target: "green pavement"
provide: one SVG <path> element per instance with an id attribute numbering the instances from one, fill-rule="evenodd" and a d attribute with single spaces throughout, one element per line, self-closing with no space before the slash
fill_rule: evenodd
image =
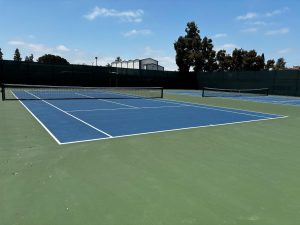
<path id="1" fill-rule="evenodd" d="M 167 95 L 166 97 L 178 100 L 278 114 L 288 116 L 287 118 L 255 122 L 160 133 L 65 145 L 58 145 L 44 129 L 17 101 L 0 102 L 0 225 L 7 225 L 178 225 L 296 225 L 300 223 L 300 107 L 287 106 L 231 100 Z"/>

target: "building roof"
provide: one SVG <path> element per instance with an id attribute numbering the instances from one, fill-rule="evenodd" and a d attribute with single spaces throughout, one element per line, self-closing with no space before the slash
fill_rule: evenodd
<path id="1" fill-rule="evenodd" d="M 158 62 L 158 61 L 152 58 L 145 58 L 140 60 L 147 60 L 148 59 Z"/>

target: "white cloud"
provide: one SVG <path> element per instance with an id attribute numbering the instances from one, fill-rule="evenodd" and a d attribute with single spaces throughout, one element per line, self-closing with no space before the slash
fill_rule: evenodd
<path id="1" fill-rule="evenodd" d="M 146 57 L 150 57 L 160 55 L 164 54 L 163 53 L 163 51 L 159 50 L 152 49 L 152 48 L 148 46 L 144 48 L 144 56 Z"/>
<path id="2" fill-rule="evenodd" d="M 242 32 L 247 33 L 254 33 L 258 31 L 258 29 L 256 28 L 249 28 L 241 30 Z"/>
<path id="3" fill-rule="evenodd" d="M 29 43 L 22 41 L 14 40 L 12 40 L 7 43 L 10 45 L 15 46 L 19 46 L 23 48 L 27 49 L 34 52 L 53 52 L 53 49 L 42 44 L 30 43 Z"/>
<path id="4" fill-rule="evenodd" d="M 8 42 L 9 45 L 18 46 L 26 45 L 25 44 L 25 42 L 21 41 L 12 40 Z"/>
<path id="5" fill-rule="evenodd" d="M 33 53 L 41 54 L 45 54 L 49 53 L 53 54 L 57 51 L 64 52 L 71 51 L 67 47 L 63 45 L 59 45 L 55 47 L 47 46 L 43 44 L 25 42 L 23 41 L 12 40 L 7 43 L 10 45 L 15 46 L 19 46 Z"/>
<path id="6" fill-rule="evenodd" d="M 263 21 L 255 21 L 251 22 L 253 21 L 249 21 L 245 23 L 246 25 L 257 26 L 266 26 L 269 24 Z"/>
<path id="7" fill-rule="evenodd" d="M 141 22 L 143 17 L 144 11 L 140 9 L 136 10 L 128 11 L 118 11 L 114 9 L 112 9 L 100 8 L 96 6 L 92 11 L 84 16 L 86 19 L 91 20 L 91 21 L 96 19 L 98 17 L 116 17 L 128 22 Z"/>
<path id="8" fill-rule="evenodd" d="M 284 7 L 286 8 L 275 10 L 274 10 L 270 12 L 265 13 L 265 16 L 268 17 L 272 17 L 278 15 L 284 14 L 285 12 L 289 11 L 289 8 L 288 7 Z"/>
<path id="9" fill-rule="evenodd" d="M 256 13 L 250 12 L 244 15 L 241 15 L 236 17 L 237 20 L 248 20 L 253 19 L 258 17 L 258 14 Z"/>
<path id="10" fill-rule="evenodd" d="M 289 28 L 282 28 L 280 29 L 267 31 L 265 34 L 268 35 L 276 35 L 285 34 L 289 33 Z"/>
<path id="11" fill-rule="evenodd" d="M 26 43 L 25 47 L 33 51 L 42 53 L 43 52 L 47 53 L 46 52 L 52 53 L 54 49 L 50 47 L 46 46 L 42 44 Z"/>
<path id="12" fill-rule="evenodd" d="M 35 39 L 36 37 L 37 36 L 30 34 L 32 35 L 28 35 L 28 38 L 31 39 Z"/>
<path id="13" fill-rule="evenodd" d="M 162 56 L 164 57 L 159 57 L 157 58 L 159 62 L 160 65 L 164 66 L 164 69 L 167 71 L 177 71 L 178 69 L 178 67 L 175 61 L 175 56 Z"/>
<path id="14" fill-rule="evenodd" d="M 220 46 L 216 47 L 216 49 L 217 51 L 222 50 L 233 50 L 237 48 L 238 50 L 240 47 L 238 45 L 230 43 L 226 44 L 224 44 Z"/>
<path id="15" fill-rule="evenodd" d="M 145 36 L 153 34 L 152 33 L 152 31 L 147 29 L 140 30 L 136 30 L 134 29 L 132 30 L 121 34 L 125 37 L 129 37 L 141 35 Z"/>
<path id="16" fill-rule="evenodd" d="M 219 33 L 214 35 L 213 34 L 213 38 L 220 38 L 227 37 L 227 34 L 225 33 Z"/>
<path id="17" fill-rule="evenodd" d="M 286 49 L 282 49 L 277 52 L 279 54 L 287 54 L 291 52 L 293 50 L 290 48 L 284 48 Z"/>
<path id="18" fill-rule="evenodd" d="M 66 52 L 70 51 L 71 50 L 66 47 L 67 46 L 62 45 L 58 45 L 56 48 L 56 50 Z"/>
<path id="19" fill-rule="evenodd" d="M 280 15 L 285 13 L 289 11 L 289 9 L 288 7 L 284 7 L 286 8 L 279 9 L 264 13 L 249 12 L 244 15 L 237 16 L 236 19 L 237 20 L 251 20 L 257 18 L 268 18 Z M 268 25 L 265 22 L 261 21 L 257 21 L 253 22 L 247 22 L 251 25 Z"/>
<path id="20" fill-rule="evenodd" d="M 31 43 L 23 41 L 17 40 L 12 40 L 8 42 L 9 45 L 14 46 L 19 48 L 22 56 L 24 55 L 24 56 L 32 54 L 34 55 L 34 59 L 38 59 L 41 56 L 45 54 L 51 54 L 58 55 L 68 60 L 71 64 L 76 64 L 95 65 L 95 56 L 98 56 L 98 65 L 100 65 L 104 66 L 113 61 L 114 61 L 115 57 L 107 56 L 103 56 L 99 53 L 91 52 L 86 52 L 79 49 L 78 48 L 72 49 L 67 48 L 66 46 L 62 44 L 55 46 L 48 46 L 43 44 L 35 43 Z"/>

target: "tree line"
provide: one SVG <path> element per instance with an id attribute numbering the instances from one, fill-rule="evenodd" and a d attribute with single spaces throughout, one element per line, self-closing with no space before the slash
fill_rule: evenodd
<path id="1" fill-rule="evenodd" d="M 286 68 L 284 58 L 279 58 L 275 63 L 274 59 L 265 60 L 264 54 L 259 55 L 255 50 L 234 49 L 231 54 L 228 53 L 224 50 L 215 51 L 212 39 L 207 37 L 201 38 L 199 30 L 195 22 L 188 22 L 185 30 L 186 34 L 185 36 L 180 36 L 174 44 L 174 46 L 176 53 L 176 63 L 180 72 L 187 73 L 192 70 L 195 72 L 232 71 L 249 71 L 272 70 L 281 70 Z"/>
<path id="2" fill-rule="evenodd" d="M 37 59 L 36 62 L 42 63 L 53 64 L 62 64 L 66 65 L 70 64 L 67 60 L 59 56 L 50 54 L 45 54 Z M 14 61 L 21 62 L 22 60 L 22 58 L 20 52 L 18 48 L 17 47 L 14 53 L 13 60 Z M 25 57 L 24 61 L 27 62 L 34 62 L 34 58 L 33 54 L 29 54 L 31 55 Z M 0 50 L 0 60 L 3 60 L 3 55 L 1 47 Z"/>

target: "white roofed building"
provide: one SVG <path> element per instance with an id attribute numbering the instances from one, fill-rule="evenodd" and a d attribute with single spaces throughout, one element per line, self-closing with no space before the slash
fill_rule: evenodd
<path id="1" fill-rule="evenodd" d="M 125 61 L 119 62 L 120 61 L 116 62 L 116 61 L 111 63 L 112 68 L 113 67 L 129 69 L 136 69 L 151 70 L 155 70 L 164 71 L 164 67 L 159 65 L 157 60 L 155 60 L 151 58 L 147 58 L 139 60 L 139 59 Z"/>

